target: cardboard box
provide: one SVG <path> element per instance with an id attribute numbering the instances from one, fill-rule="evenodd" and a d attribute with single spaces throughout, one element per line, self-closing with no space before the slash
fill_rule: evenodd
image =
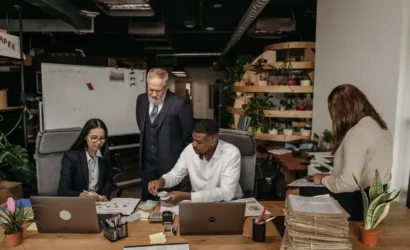
<path id="1" fill-rule="evenodd" d="M 17 182 L 5 181 L 0 181 L 0 204 L 2 204 L 6 203 L 6 202 L 9 197 L 13 197 L 16 200 L 21 199 L 23 195 L 22 187 L 22 183 Z"/>

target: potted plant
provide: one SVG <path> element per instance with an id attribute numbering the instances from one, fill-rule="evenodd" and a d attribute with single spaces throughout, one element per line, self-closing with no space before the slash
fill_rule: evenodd
<path id="1" fill-rule="evenodd" d="M 250 98 L 249 102 L 247 103 L 246 108 L 244 112 L 244 115 L 248 116 L 251 118 L 250 125 L 248 129 L 250 132 L 254 132 L 261 133 L 262 131 L 263 122 L 264 118 L 264 107 L 267 107 L 269 104 L 265 97 L 262 95 L 255 95 L 254 97 Z"/>
<path id="2" fill-rule="evenodd" d="M 22 226 L 25 220 L 29 219 L 30 210 L 25 211 L 21 203 L 17 204 L 13 198 L 8 198 L 5 208 L 0 208 L 0 224 L 4 229 L 6 243 L 9 248 L 17 246 L 22 244 L 23 239 L 23 230 Z"/>
<path id="3" fill-rule="evenodd" d="M 367 194 L 358 182 L 355 176 L 353 176 L 357 185 L 360 189 L 362 196 L 364 212 L 364 223 L 361 228 L 361 235 L 360 239 L 363 244 L 367 246 L 372 247 L 377 246 L 379 235 L 380 230 L 378 226 L 382 220 L 386 217 L 389 211 L 390 207 L 390 203 L 394 201 L 399 195 L 400 191 L 396 192 L 395 190 L 389 192 L 389 186 L 382 183 L 378 170 L 376 170 L 374 178 L 369 190 L 369 194 Z"/>
<path id="4" fill-rule="evenodd" d="M 326 129 L 322 134 L 322 138 L 325 143 L 325 150 L 327 151 L 331 151 L 331 143 L 333 142 L 333 138 L 332 133 L 328 130 Z"/>
<path id="5" fill-rule="evenodd" d="M 27 195 L 35 192 L 36 186 L 36 181 L 35 168 L 31 161 L 27 150 L 19 145 L 11 144 L 7 139 L 7 135 L 11 134 L 13 130 L 5 134 L 0 131 L 0 161 L 6 164 L 6 171 L 0 171 L 0 179 L 17 181 L 23 183 L 23 192 Z M 22 115 L 28 114 L 30 120 L 32 117 L 31 113 L 24 107 Z M 14 126 L 15 129 L 18 126 Z M 17 123 L 21 122 L 19 120 Z"/>
<path id="6" fill-rule="evenodd" d="M 252 65 L 252 70 L 256 71 L 256 75 L 259 75 L 259 79 L 256 85 L 259 86 L 267 86 L 268 79 L 269 75 L 264 68 L 264 66 L 266 66 L 271 67 L 271 66 L 266 64 L 268 60 L 261 58 L 257 60 L 256 64 Z"/>

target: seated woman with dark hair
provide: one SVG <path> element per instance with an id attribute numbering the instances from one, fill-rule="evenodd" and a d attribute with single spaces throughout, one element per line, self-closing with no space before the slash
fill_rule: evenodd
<path id="1" fill-rule="evenodd" d="M 393 140 L 385 122 L 380 116 L 362 91 L 350 84 L 343 84 L 335 88 L 330 94 L 328 98 L 328 107 L 332 123 L 332 128 L 334 140 L 334 146 L 333 150 L 334 158 L 333 162 L 334 168 L 332 174 L 315 174 L 313 177 L 315 184 L 322 184 L 325 188 L 317 187 L 305 187 L 298 189 L 289 190 L 287 194 L 299 194 L 303 196 L 313 196 L 323 194 L 331 194 L 350 215 L 352 220 L 363 220 L 363 206 L 361 194 L 354 178 L 356 178 L 359 185 L 367 191 L 370 187 L 377 169 L 385 186 L 390 180 L 391 176 Z"/>
<path id="2" fill-rule="evenodd" d="M 108 147 L 106 142 L 108 134 L 106 125 L 100 119 L 92 119 L 87 121 L 78 137 L 70 149 L 64 155 L 62 159 L 58 192 L 59 196 L 85 197 L 90 196 L 94 197 L 96 201 L 108 201 L 112 190 L 112 169 Z"/>

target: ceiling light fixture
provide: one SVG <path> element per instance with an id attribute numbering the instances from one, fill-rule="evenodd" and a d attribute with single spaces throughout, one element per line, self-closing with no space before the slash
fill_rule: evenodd
<path id="1" fill-rule="evenodd" d="M 214 29 L 214 27 L 206 27 L 205 30 L 208 31 L 213 31 Z"/>
<path id="2" fill-rule="evenodd" d="M 186 73 L 183 67 L 177 66 L 175 66 L 172 71 L 172 73 L 176 75 L 177 74 L 186 74 Z"/>
<path id="3" fill-rule="evenodd" d="M 222 7 L 222 5 L 220 4 L 214 4 L 214 8 L 218 9 Z"/>

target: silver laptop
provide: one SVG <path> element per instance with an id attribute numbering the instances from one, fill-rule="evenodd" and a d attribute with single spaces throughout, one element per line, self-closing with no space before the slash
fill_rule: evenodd
<path id="1" fill-rule="evenodd" d="M 180 235 L 241 235 L 243 231 L 246 202 L 229 202 L 207 203 L 180 202 L 179 205 L 179 213 Z"/>
<path id="2" fill-rule="evenodd" d="M 67 197 L 36 197 L 30 197 L 34 215 L 34 220 L 36 223 L 38 232 L 43 233 L 101 233 L 97 215 L 95 202 L 93 198 Z"/>

